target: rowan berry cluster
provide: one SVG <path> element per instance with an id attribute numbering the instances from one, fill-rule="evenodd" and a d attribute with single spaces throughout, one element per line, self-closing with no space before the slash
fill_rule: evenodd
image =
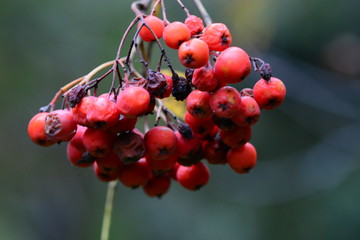
<path id="1" fill-rule="evenodd" d="M 163 11 L 163 20 L 155 15 L 156 5 L 148 16 L 139 11 L 141 6 L 133 5 L 136 16 L 121 41 L 116 59 L 108 64 L 101 65 L 100 70 L 106 66 L 112 66 L 103 76 L 91 80 L 96 69 L 84 77 L 72 82 L 60 90 L 53 100 L 31 119 L 28 125 L 28 133 L 32 141 L 42 146 L 49 146 L 62 142 L 67 142 L 67 157 L 74 166 L 83 168 L 92 167 L 95 175 L 101 180 L 106 182 L 118 180 L 127 187 L 134 188 L 141 186 L 148 196 L 161 196 L 168 191 L 172 179 L 179 182 L 186 189 L 197 190 L 209 181 L 210 173 L 204 159 L 210 164 L 227 164 L 236 172 L 241 174 L 246 173 L 255 166 L 257 159 L 255 147 L 250 143 L 253 125 L 258 122 L 261 109 L 271 110 L 276 108 L 284 101 L 286 90 L 282 81 L 272 76 L 270 65 L 258 58 L 249 57 L 243 49 L 232 45 L 232 37 L 226 25 L 222 23 L 211 23 L 204 26 L 203 20 L 197 16 L 193 15 L 178 1 L 188 15 L 183 22 L 177 21 L 169 22 L 166 17 L 162 1 L 156 1 L 155 5 L 161 3 Z M 186 112 L 183 123 L 161 100 L 172 96 L 179 101 L 186 101 Z M 157 69 L 153 71 L 149 66 L 149 52 L 138 46 L 144 42 L 155 43 L 159 46 L 160 56 Z M 178 51 L 178 59 L 186 69 L 184 77 L 179 76 L 173 68 L 162 44 Z M 252 68 L 260 73 L 261 78 L 252 88 L 237 89 L 229 84 L 241 83 L 250 73 Z M 120 53 L 126 38 L 133 26 L 137 27 L 126 57 L 120 59 Z M 98 84 L 112 73 L 112 84 L 109 92 L 97 95 Z M 133 66 L 134 55 L 138 57 L 143 65 L 143 70 L 141 74 Z M 172 76 L 161 73 L 161 63 L 166 62 Z M 64 98 L 62 108 L 55 110 L 54 105 L 61 94 Z M 144 133 L 139 130 L 138 121 L 141 117 L 145 121 Z M 154 115 L 154 126 L 149 128 L 148 115 Z M 119 81 L 117 88 L 114 84 L 117 77 Z"/>

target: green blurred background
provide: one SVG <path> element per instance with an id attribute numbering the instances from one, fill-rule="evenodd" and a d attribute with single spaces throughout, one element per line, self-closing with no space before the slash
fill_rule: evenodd
<path id="1" fill-rule="evenodd" d="M 288 92 L 285 103 L 277 110 L 262 113 L 259 123 L 255 126 L 252 142 L 258 149 L 258 165 L 249 175 L 238 175 L 227 166 L 211 166 L 212 176 L 209 184 L 198 192 L 189 192 L 174 182 L 170 191 L 161 200 L 147 198 L 141 189 L 131 191 L 121 186 L 116 191 L 111 239 L 235 240 L 290 239 L 360 239 L 360 123 L 359 119 L 360 63 L 360 0 L 320 0 L 314 1 L 292 0 L 253 0 L 227 1 L 203 0 L 214 22 L 226 23 L 233 35 L 233 44 L 242 47 L 252 56 L 261 57 L 273 66 L 273 75 L 285 81 Z M 1 93 L 0 184 L 0 240 L 99 239 L 106 189 L 106 184 L 97 180 L 90 169 L 79 169 L 70 165 L 66 158 L 65 145 L 42 148 L 32 143 L 27 136 L 27 123 L 40 107 L 47 104 L 59 88 L 68 82 L 87 73 L 96 66 L 115 57 L 118 43 L 125 29 L 134 16 L 130 9 L 131 0 L 115 0 L 94 1 L 76 0 L 49 1 L 1 0 L 0 17 L 0 53 Z M 169 20 L 184 20 L 185 15 L 174 0 L 165 0 Z M 238 87 L 252 86 L 259 78 L 256 72 Z M 198 14 L 190 0 L 183 0 L 192 13 Z M 171 51 L 170 57 L 176 62 L 175 51 Z M 177 69 L 184 69 L 175 63 Z"/>

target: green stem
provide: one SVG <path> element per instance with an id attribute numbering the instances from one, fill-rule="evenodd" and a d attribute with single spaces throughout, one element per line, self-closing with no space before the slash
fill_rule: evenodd
<path id="1" fill-rule="evenodd" d="M 101 240 L 108 240 L 109 238 L 110 229 L 111 223 L 111 219 L 113 206 L 113 202 L 116 188 L 118 181 L 113 181 L 108 183 L 108 187 L 106 197 L 104 213 L 102 225 L 101 234 Z"/>

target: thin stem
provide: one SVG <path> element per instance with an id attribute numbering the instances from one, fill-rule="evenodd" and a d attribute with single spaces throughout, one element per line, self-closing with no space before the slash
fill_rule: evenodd
<path id="1" fill-rule="evenodd" d="M 212 22 L 211 18 L 206 9 L 202 3 L 201 0 L 193 0 L 193 1 L 203 18 L 206 26 L 207 26 L 211 24 L 212 24 Z"/>
<path id="2" fill-rule="evenodd" d="M 187 15 L 188 16 L 190 16 L 191 15 L 189 11 L 184 5 L 181 0 L 177 0 L 177 1 L 179 4 L 183 9 Z"/>
<path id="3" fill-rule="evenodd" d="M 109 238 L 110 229 L 111 223 L 111 219 L 113 206 L 113 202 L 116 188 L 118 181 L 113 181 L 108 183 L 108 187 L 106 197 L 104 213 L 103 218 L 101 233 L 101 240 L 108 240 Z"/>

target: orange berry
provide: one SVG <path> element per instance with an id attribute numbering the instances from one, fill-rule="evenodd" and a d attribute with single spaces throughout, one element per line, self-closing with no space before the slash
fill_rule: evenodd
<path id="1" fill-rule="evenodd" d="M 178 49 L 180 45 L 184 42 L 189 40 L 191 36 L 191 32 L 185 24 L 181 22 L 176 21 L 167 25 L 164 29 L 163 34 L 163 38 L 167 46 L 174 49 Z"/>

